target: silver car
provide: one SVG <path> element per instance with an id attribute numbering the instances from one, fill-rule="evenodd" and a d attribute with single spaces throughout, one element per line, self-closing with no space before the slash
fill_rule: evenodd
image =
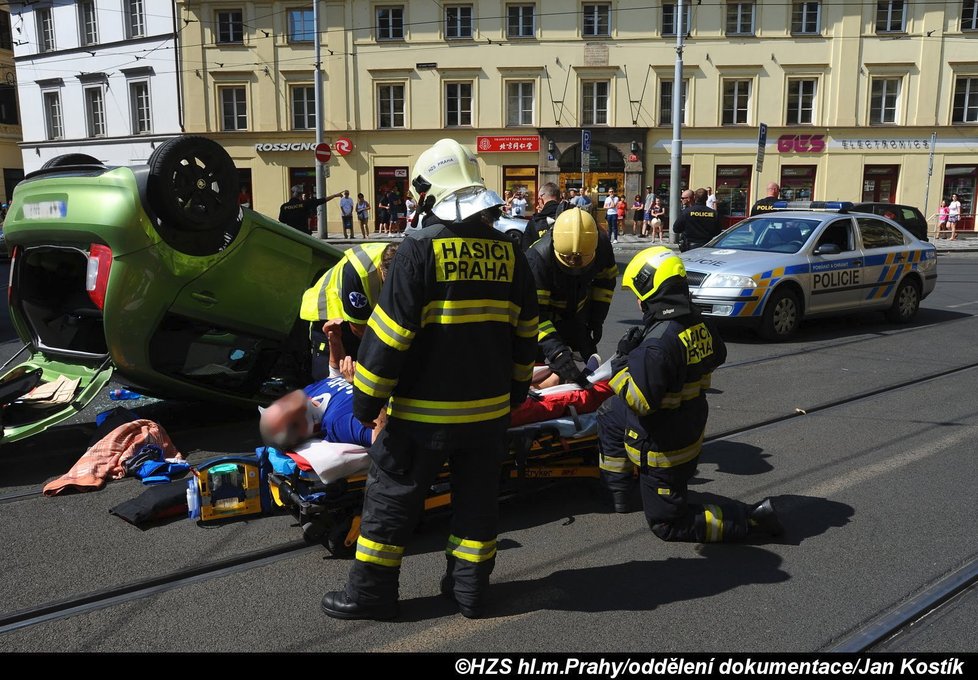
<path id="1" fill-rule="evenodd" d="M 784 211 L 749 218 L 728 229 L 705 246 L 683 254 L 694 303 L 705 314 L 717 320 L 746 321 L 755 325 L 764 339 L 783 340 L 792 335 L 803 318 L 847 312 L 880 310 L 893 322 L 909 322 L 915 316 L 921 300 L 933 291 L 937 277 L 936 249 L 932 244 L 920 241 L 895 222 L 876 215 L 835 212 Z"/>

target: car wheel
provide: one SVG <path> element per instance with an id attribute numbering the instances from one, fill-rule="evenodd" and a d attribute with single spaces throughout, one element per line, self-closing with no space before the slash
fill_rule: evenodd
<path id="1" fill-rule="evenodd" d="M 785 340 L 795 333 L 801 321 L 801 306 L 797 294 L 790 288 L 783 287 L 775 290 L 765 307 L 759 331 L 763 338 L 769 340 Z"/>
<path id="2" fill-rule="evenodd" d="M 892 305 L 889 310 L 885 313 L 888 320 L 895 323 L 908 323 L 913 319 L 919 309 L 920 299 L 920 291 L 919 286 L 914 279 L 905 278 L 900 284 L 896 291 Z"/>
<path id="3" fill-rule="evenodd" d="M 78 153 L 70 153 L 54 157 L 45 162 L 41 167 L 42 170 L 57 167 L 83 165 L 94 165 L 103 166 L 102 162 L 90 155 Z"/>
<path id="4" fill-rule="evenodd" d="M 505 236 L 515 245 L 518 247 L 522 247 L 523 237 L 523 233 L 516 229 L 512 229 L 505 232 Z"/>
<path id="5" fill-rule="evenodd" d="M 158 217 L 175 230 L 195 232 L 222 231 L 239 216 L 238 195 L 238 175 L 232 159 L 220 144 L 201 136 L 181 136 L 166 141 L 155 150 L 149 160 L 148 199 Z"/>

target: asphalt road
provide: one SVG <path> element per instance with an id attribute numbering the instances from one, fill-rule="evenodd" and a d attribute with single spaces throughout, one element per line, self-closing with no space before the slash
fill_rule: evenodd
<path id="1" fill-rule="evenodd" d="M 437 592 L 447 520 L 432 516 L 419 530 L 402 572 L 402 619 L 396 623 L 336 622 L 320 614 L 321 592 L 342 585 L 349 565 L 316 547 L 258 561 L 248 570 L 189 578 L 132 601 L 112 602 L 0 629 L 0 651 L 117 651 L 152 650 L 237 651 L 285 650 L 308 651 L 807 651 L 824 649 L 978 556 L 974 539 L 973 508 L 978 471 L 973 454 L 978 425 L 974 388 L 978 374 L 978 255 L 941 256 L 938 287 L 911 326 L 889 325 L 877 314 L 807 323 L 793 342 L 770 345 L 741 330 L 726 332 L 730 360 L 715 376 L 707 444 L 692 489 L 699 498 L 777 499 L 788 532 L 782 539 L 735 545 L 665 544 L 650 534 L 641 512 L 620 516 L 607 513 L 595 483 L 566 481 L 503 504 L 501 542 L 488 619 L 463 620 Z M 124 479 L 99 492 L 49 499 L 28 493 L 67 468 L 82 453 L 95 413 L 111 404 L 104 400 L 83 411 L 74 423 L 0 450 L 0 540 L 3 544 L 0 622 L 14 612 L 156 576 L 191 573 L 196 566 L 295 541 L 301 535 L 289 516 L 273 516 L 207 529 L 181 519 L 143 532 L 106 513 L 108 508 L 139 493 L 138 483 Z M 255 417 L 209 406 L 163 402 L 141 405 L 140 411 L 159 420 L 193 461 L 250 449 L 258 443 Z M 970 592 L 890 642 L 894 651 L 974 650 L 973 619 L 976 597 Z M 620 336 L 639 316 L 633 299 L 617 293 L 601 349 L 609 356 Z M 5 318 L 0 318 L 0 356 L 10 356 L 19 346 Z"/>

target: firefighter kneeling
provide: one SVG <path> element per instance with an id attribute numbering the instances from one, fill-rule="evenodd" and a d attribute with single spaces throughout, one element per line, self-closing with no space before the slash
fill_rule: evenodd
<path id="1" fill-rule="evenodd" d="M 622 338 L 612 365 L 613 378 L 610 383 L 616 394 L 599 409 L 600 464 L 602 479 L 612 494 L 616 512 L 628 512 L 634 483 L 634 466 L 639 467 L 639 485 L 646 518 L 653 532 L 665 541 L 722 542 L 741 540 L 754 531 L 777 536 L 783 531 L 770 498 L 752 506 L 735 502 L 725 505 L 696 505 L 687 503 L 687 482 L 695 473 L 702 446 L 708 414 L 706 395 L 712 372 L 726 360 L 726 348 L 720 336 L 692 306 L 683 261 L 669 249 L 661 246 L 646 249 L 635 256 L 623 274 L 623 287 L 630 289 L 638 298 L 643 314 L 644 328 L 633 327 Z"/>

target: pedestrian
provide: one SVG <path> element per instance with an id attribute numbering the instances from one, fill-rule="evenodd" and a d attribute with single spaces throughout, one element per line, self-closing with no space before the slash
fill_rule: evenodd
<path id="1" fill-rule="evenodd" d="M 504 204 L 502 207 L 502 211 L 504 215 L 509 216 L 511 215 L 511 204 L 514 197 L 513 191 L 509 190 L 504 190 Z"/>
<path id="2" fill-rule="evenodd" d="M 369 219 L 370 205 L 365 199 L 363 193 L 358 193 L 357 196 L 356 210 L 357 216 L 360 226 L 362 237 L 367 240 L 369 234 L 368 219 Z"/>
<path id="3" fill-rule="evenodd" d="M 750 216 L 754 216 L 758 214 L 769 212 L 774 210 L 774 204 L 779 200 L 780 194 L 780 186 L 775 182 L 771 182 L 767 185 L 765 197 L 755 202 L 750 211 Z M 733 207 L 731 207 L 731 212 L 734 212 Z M 746 199 L 744 199 L 744 205 L 746 205 Z"/>
<path id="4" fill-rule="evenodd" d="M 951 201 L 948 207 L 948 218 L 947 222 L 951 235 L 948 240 L 956 240 L 957 236 L 956 235 L 957 225 L 961 217 L 962 207 L 958 194 L 953 193 L 951 197 Z"/>
<path id="5" fill-rule="evenodd" d="M 651 185 L 647 185 L 645 189 L 646 190 L 646 194 L 643 200 L 643 223 L 641 235 L 643 236 L 648 236 L 652 218 L 651 211 L 655 198 L 655 194 Z"/>
<path id="6" fill-rule="evenodd" d="M 720 224 L 716 211 L 707 207 L 705 203 L 707 196 L 706 189 L 700 188 L 693 192 L 687 189 L 682 192 L 682 199 L 685 206 L 673 228 L 680 238 L 680 250 L 684 252 L 696 248 L 701 247 L 721 232 Z"/>
<path id="7" fill-rule="evenodd" d="M 618 231 L 618 209 L 617 205 L 619 200 L 613 188 L 607 189 L 607 195 L 603 205 L 605 212 L 608 231 L 612 244 L 617 243 Z"/>
<path id="8" fill-rule="evenodd" d="M 633 225 L 632 232 L 634 236 L 641 236 L 644 226 L 644 203 L 640 194 L 636 194 L 632 205 L 633 213 Z"/>
<path id="9" fill-rule="evenodd" d="M 713 210 L 717 210 L 717 202 L 718 200 L 716 195 L 713 191 L 713 187 L 706 187 L 707 194 L 706 205 Z"/>
<path id="10" fill-rule="evenodd" d="M 527 210 L 528 205 L 523 191 L 519 189 L 510 204 L 512 217 L 523 217 Z"/>
<path id="11" fill-rule="evenodd" d="M 344 238 L 354 239 L 353 215 L 355 206 L 353 201 L 350 197 L 348 190 L 343 190 L 339 204 Z"/>
<path id="12" fill-rule="evenodd" d="M 500 471 L 511 409 L 527 398 L 536 349 L 538 300 L 524 253 L 492 227 L 501 214 L 502 198 L 484 186 L 476 155 L 453 140 L 443 139 L 421 154 L 414 167 L 412 186 L 433 200 L 432 213 L 425 218 L 425 228 L 400 245 L 361 344 L 354 379 L 354 415 L 368 427 L 386 411 L 388 424 L 369 450 L 371 464 L 365 489 L 357 549 L 345 588 L 325 594 L 321 607 L 328 616 L 343 619 L 388 619 L 396 617 L 401 560 L 423 510 L 426 493 L 449 461 L 454 515 L 446 549 L 447 564 L 440 591 L 455 602 L 463 616 L 473 618 L 484 614 L 496 554 Z"/>
<path id="13" fill-rule="evenodd" d="M 309 220 L 315 216 L 314 212 L 317 207 L 341 196 L 342 191 L 320 199 L 304 197 L 302 185 L 294 185 L 291 189 L 291 198 L 280 206 L 278 221 L 294 228 L 304 233 L 310 233 Z"/>
<path id="14" fill-rule="evenodd" d="M 403 211 L 404 206 L 402 197 L 397 187 L 394 186 L 388 196 L 388 201 L 390 217 L 388 233 L 392 236 L 399 234 L 401 230 L 400 221 Z"/>
<path id="15" fill-rule="evenodd" d="M 405 206 L 406 224 L 409 225 L 413 224 L 418 205 L 410 192 L 408 192 L 405 199 Z"/>
<path id="16" fill-rule="evenodd" d="M 665 213 L 665 209 L 660 198 L 656 197 L 653 202 L 651 213 L 651 234 L 653 241 L 658 240 L 666 241 L 664 234 L 663 223 Z"/>
<path id="17" fill-rule="evenodd" d="M 662 540 L 703 543 L 740 541 L 752 533 L 780 534 L 783 530 L 770 498 L 750 506 L 739 502 L 700 504 L 688 503 L 688 482 L 696 473 L 708 416 L 707 392 L 713 372 L 726 361 L 724 342 L 711 323 L 693 307 L 683 260 L 665 246 L 653 246 L 637 254 L 624 270 L 622 284 L 637 296 L 643 316 L 643 327 L 632 327 L 621 339 L 612 362 L 611 388 L 616 394 L 598 409 L 600 473 L 616 512 L 629 512 L 636 482 L 634 472 L 638 468 L 638 485 L 647 523 L 654 534 Z"/>

